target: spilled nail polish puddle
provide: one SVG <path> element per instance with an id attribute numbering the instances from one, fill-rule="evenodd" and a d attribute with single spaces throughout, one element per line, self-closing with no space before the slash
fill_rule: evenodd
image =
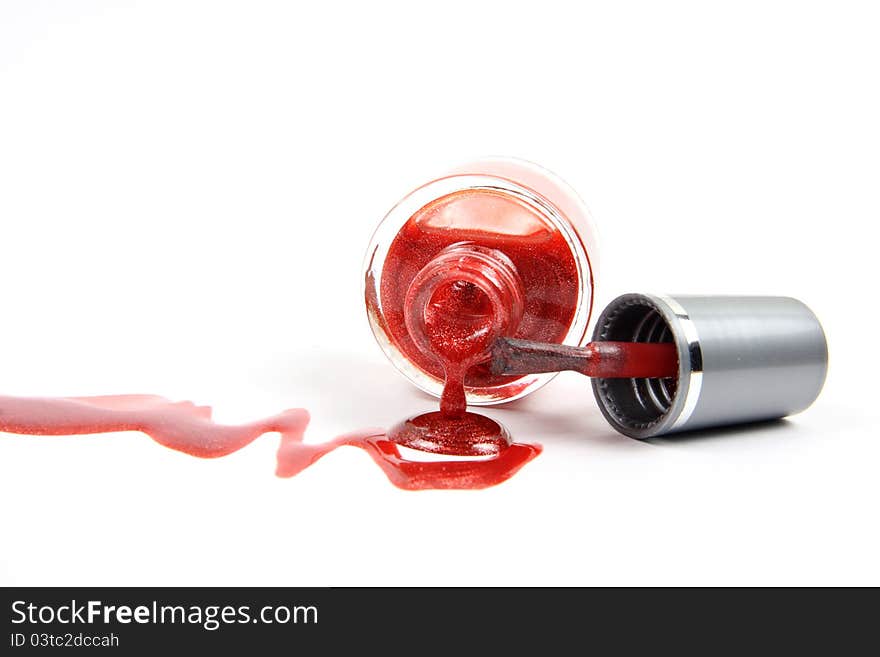
<path id="1" fill-rule="evenodd" d="M 459 432 L 449 431 L 445 437 L 438 437 L 435 452 L 458 456 L 491 455 L 486 460 L 414 461 L 403 458 L 397 445 L 380 428 L 350 432 L 325 443 L 311 444 L 303 442 L 310 415 L 303 409 L 290 409 L 273 416 L 241 425 L 222 425 L 211 421 L 211 408 L 187 402 L 175 402 L 154 395 L 120 395 L 76 398 L 33 398 L 0 396 L 0 432 L 45 436 L 93 434 L 126 431 L 140 431 L 161 445 L 200 458 L 221 457 L 242 449 L 264 434 L 276 432 L 282 436 L 277 455 L 276 475 L 289 478 L 304 470 L 328 453 L 343 445 L 357 447 L 367 452 L 394 485 L 407 490 L 440 489 L 479 489 L 503 482 L 541 452 L 541 446 L 496 442 L 490 452 L 461 440 Z"/>
<path id="2" fill-rule="evenodd" d="M 439 410 L 408 418 L 387 430 L 371 429 L 351 432 L 326 442 L 314 444 L 303 442 L 310 415 L 303 409 L 290 409 L 263 419 L 240 425 L 221 425 L 211 420 L 211 408 L 149 395 L 129 395 L 71 398 L 29 398 L 0 396 L 0 431 L 34 435 L 74 435 L 138 430 L 165 447 L 203 458 L 216 458 L 238 451 L 266 433 L 280 433 L 276 474 L 281 477 L 293 477 L 336 448 L 349 445 L 366 451 L 394 485 L 407 490 L 438 489 L 479 489 L 503 482 L 540 453 L 541 446 L 513 443 L 506 429 L 490 418 L 467 411 L 463 378 L 470 367 L 486 358 L 496 333 L 484 327 L 493 321 L 494 313 L 465 312 L 476 292 L 464 285 L 445 290 L 431 301 L 431 312 L 426 313 L 432 351 L 441 362 L 446 377 Z M 421 461 L 405 458 L 398 447 L 453 457 L 443 461 Z"/>
<path id="3" fill-rule="evenodd" d="M 579 306 L 579 286 L 583 281 L 566 236 L 531 207 L 491 190 L 455 193 L 425 207 L 405 224 L 391 245 L 381 280 L 389 336 L 418 368 L 444 382 L 439 410 L 410 417 L 387 429 L 356 430 L 323 443 L 311 444 L 303 440 L 310 416 L 304 409 L 295 409 L 246 424 L 231 426 L 212 422 L 210 408 L 148 395 L 131 395 L 73 398 L 25 398 L 0 396 L 0 432 L 36 435 L 71 435 L 140 430 L 165 447 L 203 458 L 219 458 L 241 449 L 265 433 L 280 433 L 281 441 L 277 455 L 277 474 L 282 477 L 294 476 L 340 446 L 354 446 L 367 452 L 394 485 L 404 489 L 477 489 L 504 482 L 542 451 L 539 445 L 513 442 L 507 430 L 495 420 L 467 410 L 466 386 L 487 387 L 505 384 L 507 395 L 516 395 L 518 377 L 493 375 L 488 366 L 492 344 L 501 335 L 550 342 L 561 342 L 574 324 Z M 400 449 L 450 457 L 446 460 L 417 460 L 404 457 Z"/>
<path id="4" fill-rule="evenodd" d="M 303 439 L 310 415 L 303 409 L 286 410 L 273 416 L 242 425 L 221 425 L 212 421 L 210 408 L 148 395 L 131 395 L 73 398 L 34 398 L 0 397 L 0 431 L 36 435 L 68 435 L 140 430 L 165 447 L 203 458 L 219 458 L 241 449 L 265 433 L 280 433 L 276 473 L 282 477 L 294 476 L 340 446 L 352 446 L 366 451 L 394 485 L 407 490 L 485 488 L 505 481 L 542 451 L 539 445 L 514 443 L 506 429 L 491 418 L 467 411 L 465 384 L 496 381 L 486 366 L 495 339 L 526 327 L 525 336 L 561 341 L 574 314 L 576 297 L 574 263 L 560 234 L 542 237 L 540 254 L 528 240 L 497 236 L 490 247 L 467 240 L 454 240 L 449 234 L 433 239 L 414 223 L 411 232 L 401 231 L 393 249 L 393 263 L 421 263 L 420 272 L 396 272 L 395 284 L 408 279 L 408 286 L 394 289 L 404 309 L 397 315 L 398 330 L 413 337 L 411 352 L 444 382 L 439 410 L 408 418 L 389 428 L 354 431 L 320 444 L 305 443 Z M 425 461 L 404 458 L 400 447 L 450 458 Z M 527 285 L 521 281 L 516 264 L 526 275 Z M 534 299 L 546 299 L 535 307 Z"/>

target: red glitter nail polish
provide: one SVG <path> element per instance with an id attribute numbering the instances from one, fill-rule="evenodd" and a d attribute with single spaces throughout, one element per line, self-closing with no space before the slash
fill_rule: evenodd
<path id="1" fill-rule="evenodd" d="M 554 374 L 533 374 L 517 377 L 492 375 L 487 366 L 489 344 L 500 335 L 544 342 L 583 345 L 592 306 L 596 264 L 596 234 L 588 210 L 573 190 L 553 174 L 533 164 L 519 160 L 489 159 L 468 164 L 411 192 L 391 210 L 377 229 L 368 249 L 365 272 L 365 301 L 375 338 L 395 366 L 415 385 L 436 396 L 442 395 L 444 376 L 463 377 L 466 402 L 479 405 L 505 402 L 529 394 L 550 380 Z M 448 412 L 463 411 L 464 398 L 443 399 Z"/>

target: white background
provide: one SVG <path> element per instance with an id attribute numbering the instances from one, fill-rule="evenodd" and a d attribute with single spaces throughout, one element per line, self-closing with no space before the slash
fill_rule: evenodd
<path id="1" fill-rule="evenodd" d="M 558 173 L 582 193 L 603 238 L 597 308 L 624 291 L 792 295 L 806 301 L 822 319 L 830 342 L 831 366 L 825 391 L 812 409 L 771 427 L 641 443 L 615 434 L 601 419 L 586 380 L 567 373 L 523 402 L 489 411 L 522 440 L 543 442 L 546 452 L 508 483 L 482 492 L 403 492 L 392 487 L 362 451 L 341 449 L 293 480 L 274 479 L 274 434 L 223 460 L 203 461 L 164 449 L 137 433 L 68 438 L 0 437 L 0 583 L 124 585 L 657 584 L 879 584 L 877 365 L 876 226 L 880 213 L 880 18 L 871 2 L 600 3 L 447 1 L 440 3 L 382 2 L 3 2 L 0 12 L 0 391 L 16 395 L 76 395 L 147 392 L 214 405 L 217 420 L 238 423 L 296 405 L 311 409 L 310 441 L 361 427 L 383 425 L 434 405 L 386 363 L 366 324 L 360 284 L 362 256 L 374 226 L 398 197 L 454 165 L 481 155 L 513 155 L 536 161 Z"/>

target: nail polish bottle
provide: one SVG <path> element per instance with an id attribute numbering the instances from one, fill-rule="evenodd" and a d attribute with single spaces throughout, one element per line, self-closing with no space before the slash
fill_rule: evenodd
<path id="1" fill-rule="evenodd" d="M 596 232 L 588 210 L 574 191 L 554 174 L 532 163 L 510 159 L 484 159 L 459 167 L 409 193 L 390 210 L 373 234 L 365 260 L 365 300 L 369 321 L 377 342 L 397 369 L 422 391 L 440 397 L 450 362 L 438 360 L 436 340 L 450 338 L 463 374 L 466 403 L 476 405 L 500 403 L 527 395 L 548 382 L 555 373 L 536 373 L 517 377 L 493 375 L 488 367 L 489 345 L 499 336 L 578 346 L 586 342 L 597 270 Z M 439 329 L 430 325 L 441 306 L 447 322 Z"/>

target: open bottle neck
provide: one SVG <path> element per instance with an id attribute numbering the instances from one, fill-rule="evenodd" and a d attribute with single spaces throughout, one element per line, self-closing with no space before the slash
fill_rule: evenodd
<path id="1" fill-rule="evenodd" d="M 523 282 L 513 262 L 502 251 L 467 241 L 452 244 L 443 249 L 419 271 L 410 284 L 406 296 L 404 312 L 407 329 L 415 344 L 420 350 L 437 358 L 445 366 L 466 368 L 488 359 L 492 342 L 498 337 L 514 334 L 523 316 L 525 297 Z"/>

